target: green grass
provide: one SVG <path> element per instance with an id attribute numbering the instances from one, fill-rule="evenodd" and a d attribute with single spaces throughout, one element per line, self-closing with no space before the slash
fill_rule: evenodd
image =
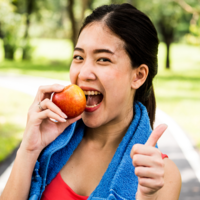
<path id="1" fill-rule="evenodd" d="M 0 162 L 8 156 L 13 150 L 13 149 L 17 147 L 22 138 L 23 133 L 26 123 L 26 118 L 28 110 L 34 98 L 26 94 L 18 92 L 13 90 L 0 87 L 0 139 Z"/>

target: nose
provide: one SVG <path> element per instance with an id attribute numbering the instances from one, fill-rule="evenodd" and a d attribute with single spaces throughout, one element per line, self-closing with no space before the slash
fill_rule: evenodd
<path id="1" fill-rule="evenodd" d="M 88 81 L 95 80 L 96 78 L 95 72 L 94 71 L 94 67 L 91 62 L 85 62 L 82 66 L 78 75 L 78 78 L 83 81 Z"/>

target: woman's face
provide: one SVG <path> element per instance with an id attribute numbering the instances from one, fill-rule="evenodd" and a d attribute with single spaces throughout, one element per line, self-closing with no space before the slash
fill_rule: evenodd
<path id="1" fill-rule="evenodd" d="M 93 128 L 100 127 L 100 126 L 116 124 L 127 117 L 128 112 L 133 112 L 133 99 L 135 91 L 131 86 L 133 80 L 133 76 L 135 72 L 132 68 L 130 59 L 124 49 L 124 42 L 119 37 L 115 35 L 101 22 L 96 22 L 90 24 L 83 29 L 80 35 L 74 51 L 73 59 L 70 70 L 70 78 L 72 83 L 76 84 L 82 88 L 88 96 L 87 97 L 87 103 L 86 110 L 82 113 L 82 118 L 86 126 Z"/>

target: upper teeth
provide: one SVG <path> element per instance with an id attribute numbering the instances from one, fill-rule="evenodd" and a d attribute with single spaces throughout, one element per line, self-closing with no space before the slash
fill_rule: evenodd
<path id="1" fill-rule="evenodd" d="M 84 91 L 84 94 L 87 95 L 93 95 L 102 94 L 100 92 L 96 91 Z"/>

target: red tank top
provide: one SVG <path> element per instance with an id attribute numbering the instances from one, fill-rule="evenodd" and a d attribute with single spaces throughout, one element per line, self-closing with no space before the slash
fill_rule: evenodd
<path id="1" fill-rule="evenodd" d="M 66 199 L 69 200 L 87 200 L 88 196 L 82 196 L 77 194 L 65 183 L 60 174 L 60 171 L 56 176 L 51 182 L 45 189 L 45 190 L 43 193 L 41 200 L 53 200 L 57 199 L 62 200 Z M 162 154 L 161 152 L 162 159 L 167 158 L 169 157 L 165 154 Z"/>
<path id="2" fill-rule="evenodd" d="M 60 171 L 56 176 L 51 182 L 47 187 L 46 185 L 45 191 L 43 193 L 41 200 L 60 200 L 66 200 L 64 199 L 71 200 L 87 200 L 88 196 L 82 196 L 77 194 L 65 183 L 60 174 Z"/>

